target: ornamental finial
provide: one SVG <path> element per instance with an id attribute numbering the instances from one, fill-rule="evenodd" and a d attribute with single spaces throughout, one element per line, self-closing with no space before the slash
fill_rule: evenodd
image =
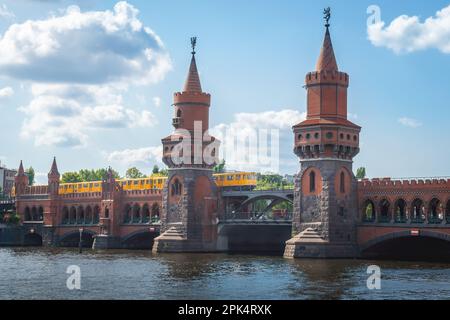
<path id="1" fill-rule="evenodd" d="M 192 37 L 191 40 L 192 51 L 192 55 L 195 55 L 196 54 L 195 50 L 197 42 L 197 37 Z"/>
<path id="2" fill-rule="evenodd" d="M 332 8 L 328 7 L 326 8 L 325 8 L 323 13 L 324 15 L 324 19 L 326 23 L 325 26 L 326 28 L 330 28 L 328 27 L 330 26 L 329 21 L 331 17 L 331 9 Z"/>

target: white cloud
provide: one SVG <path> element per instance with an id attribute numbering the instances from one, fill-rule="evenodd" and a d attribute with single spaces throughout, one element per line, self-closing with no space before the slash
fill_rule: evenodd
<path id="1" fill-rule="evenodd" d="M 15 18 L 15 14 L 9 10 L 5 4 L 1 4 L 0 7 L 0 18 L 10 19 L 14 19 Z"/>
<path id="2" fill-rule="evenodd" d="M 135 149 L 129 149 L 118 151 L 114 151 L 105 155 L 109 162 L 115 162 L 127 167 L 134 165 L 150 165 L 156 162 L 158 163 L 162 163 L 162 154 L 163 150 L 161 146 L 156 147 L 150 147 Z"/>
<path id="3" fill-rule="evenodd" d="M 146 83 L 152 83 L 160 81 L 171 68 L 171 61 L 160 38 L 149 28 L 144 26 L 138 18 L 139 10 L 124 1 L 116 3 L 113 11 L 101 11 L 81 12 L 78 6 L 70 6 L 63 15 L 51 17 L 45 20 L 28 20 L 20 24 L 12 24 L 0 39 L 0 70 L 3 74 L 16 78 L 42 82 L 99 83 L 121 82 Z"/>
<path id="4" fill-rule="evenodd" d="M 12 24 L 0 39 L 0 72 L 12 78 L 31 81 L 32 101 L 18 109 L 26 115 L 22 125 L 21 137 L 28 139 L 33 139 L 36 146 L 48 146 L 77 147 L 86 145 L 93 131 L 108 128 L 136 128 L 153 126 L 157 121 L 151 112 L 144 110 L 137 110 L 124 105 L 122 94 L 132 86 L 156 83 L 161 80 L 172 67 L 170 58 L 160 38 L 137 18 L 139 12 L 136 8 L 124 1 L 119 1 L 112 10 L 82 12 L 78 6 L 71 6 L 64 11 L 45 20 L 29 20 L 19 24 Z"/>
<path id="5" fill-rule="evenodd" d="M 153 97 L 152 101 L 154 102 L 152 103 L 156 106 L 154 107 L 160 107 L 161 105 L 161 98 L 159 97 Z"/>
<path id="6" fill-rule="evenodd" d="M 23 138 L 34 140 L 36 146 L 50 145 L 65 147 L 79 147 L 87 144 L 89 135 L 93 130 L 116 128 L 123 128 L 150 127 L 158 123 L 153 114 L 146 110 L 137 111 L 124 107 L 122 103 L 122 95 L 118 92 L 120 89 L 109 86 L 79 85 L 68 86 L 64 84 L 42 85 L 32 85 L 33 99 L 29 104 L 18 109 L 26 115 L 22 128 L 21 134 Z"/>
<path id="7" fill-rule="evenodd" d="M 413 128 L 417 128 L 422 126 L 422 123 L 419 121 L 418 120 L 406 117 L 401 117 L 403 118 L 398 119 L 398 122 L 403 125 L 407 127 Z"/>
<path id="8" fill-rule="evenodd" d="M 407 53 L 431 48 L 435 48 L 446 54 L 450 54 L 450 5 L 435 13 L 436 16 L 427 18 L 423 23 L 418 16 L 412 16 L 402 15 L 393 20 L 388 26 L 382 21 L 369 25 L 367 30 L 369 39 L 373 45 L 381 47 L 386 47 L 397 53 Z"/>
<path id="9" fill-rule="evenodd" d="M 7 98 L 8 98 L 14 95 L 14 91 L 11 87 L 7 86 L 9 87 L 5 87 L 1 89 L 0 90 L 0 99 Z"/>

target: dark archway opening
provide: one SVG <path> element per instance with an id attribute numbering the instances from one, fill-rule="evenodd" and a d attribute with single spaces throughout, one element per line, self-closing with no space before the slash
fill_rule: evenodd
<path id="1" fill-rule="evenodd" d="M 406 203 L 404 199 L 400 199 L 396 201 L 394 214 L 395 222 L 397 223 L 405 223 L 407 222 L 406 211 Z"/>
<path id="2" fill-rule="evenodd" d="M 42 246 L 42 238 L 39 234 L 33 233 L 29 233 L 24 236 L 24 246 L 26 246 L 37 247 Z"/>
<path id="3" fill-rule="evenodd" d="M 152 249 L 154 240 L 158 235 L 156 232 L 141 232 L 130 237 L 122 242 L 123 247 L 127 249 Z"/>
<path id="4" fill-rule="evenodd" d="M 59 243 L 60 248 L 61 247 L 72 248 L 79 247 L 79 244 L 80 236 L 78 232 L 76 232 L 62 238 Z M 83 232 L 82 239 L 82 246 L 85 248 L 92 248 L 93 243 L 94 239 L 94 234 L 86 232 Z"/>
<path id="5" fill-rule="evenodd" d="M 361 213 L 363 218 L 363 222 L 374 222 L 376 218 L 375 206 L 373 201 L 369 199 L 365 201 L 365 202 L 362 209 L 362 213 Z"/>
<path id="6" fill-rule="evenodd" d="M 385 199 L 381 201 L 380 206 L 380 211 L 379 222 L 390 222 L 390 214 L 389 210 L 390 208 L 390 204 L 388 200 Z"/>
<path id="7" fill-rule="evenodd" d="M 409 236 L 384 241 L 370 247 L 362 252 L 362 257 L 370 259 L 400 260 L 409 261 L 421 261 L 444 262 L 450 262 L 450 242 L 440 239 L 424 236 Z"/>

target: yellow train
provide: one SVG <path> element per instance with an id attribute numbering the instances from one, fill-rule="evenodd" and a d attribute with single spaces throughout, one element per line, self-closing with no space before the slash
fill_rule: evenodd
<path id="1" fill-rule="evenodd" d="M 252 188 L 256 187 L 257 177 L 256 173 L 250 172 L 234 172 L 232 173 L 214 174 L 213 177 L 216 183 L 219 188 Z"/>
<path id="2" fill-rule="evenodd" d="M 230 188 L 251 189 L 255 187 L 257 180 L 256 173 L 244 172 L 234 172 L 232 173 L 214 174 L 213 177 L 216 184 L 219 188 Z M 168 177 L 146 177 L 148 178 L 134 179 L 125 179 L 117 181 L 125 191 L 140 190 L 159 190 L 163 189 Z M 102 184 L 99 180 L 94 182 L 68 183 L 60 184 L 59 189 L 59 194 L 64 195 L 70 194 L 91 193 L 98 193 L 102 191 Z"/>

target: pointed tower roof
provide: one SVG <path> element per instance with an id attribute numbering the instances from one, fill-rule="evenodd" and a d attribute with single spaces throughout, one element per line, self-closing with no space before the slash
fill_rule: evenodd
<path id="1" fill-rule="evenodd" d="M 316 71 L 320 72 L 325 71 L 338 71 L 338 67 L 335 56 L 329 30 L 329 25 L 326 26 L 326 31 L 324 40 L 320 55 L 316 66 Z"/>
<path id="2" fill-rule="evenodd" d="M 19 168 L 18 173 L 19 176 L 25 175 L 25 173 L 23 165 L 23 161 L 21 159 Z"/>
<path id="3" fill-rule="evenodd" d="M 58 170 L 56 161 L 56 157 L 54 157 L 51 169 L 49 173 L 49 175 L 59 175 L 59 171 Z"/>
<path id="4" fill-rule="evenodd" d="M 197 39 L 194 37 L 195 38 L 191 38 L 191 42 L 193 50 L 192 53 L 192 57 L 188 74 L 183 91 L 186 92 L 195 92 L 202 93 L 202 90 L 200 80 L 196 63 L 195 54 L 196 54 L 195 49 Z"/>

